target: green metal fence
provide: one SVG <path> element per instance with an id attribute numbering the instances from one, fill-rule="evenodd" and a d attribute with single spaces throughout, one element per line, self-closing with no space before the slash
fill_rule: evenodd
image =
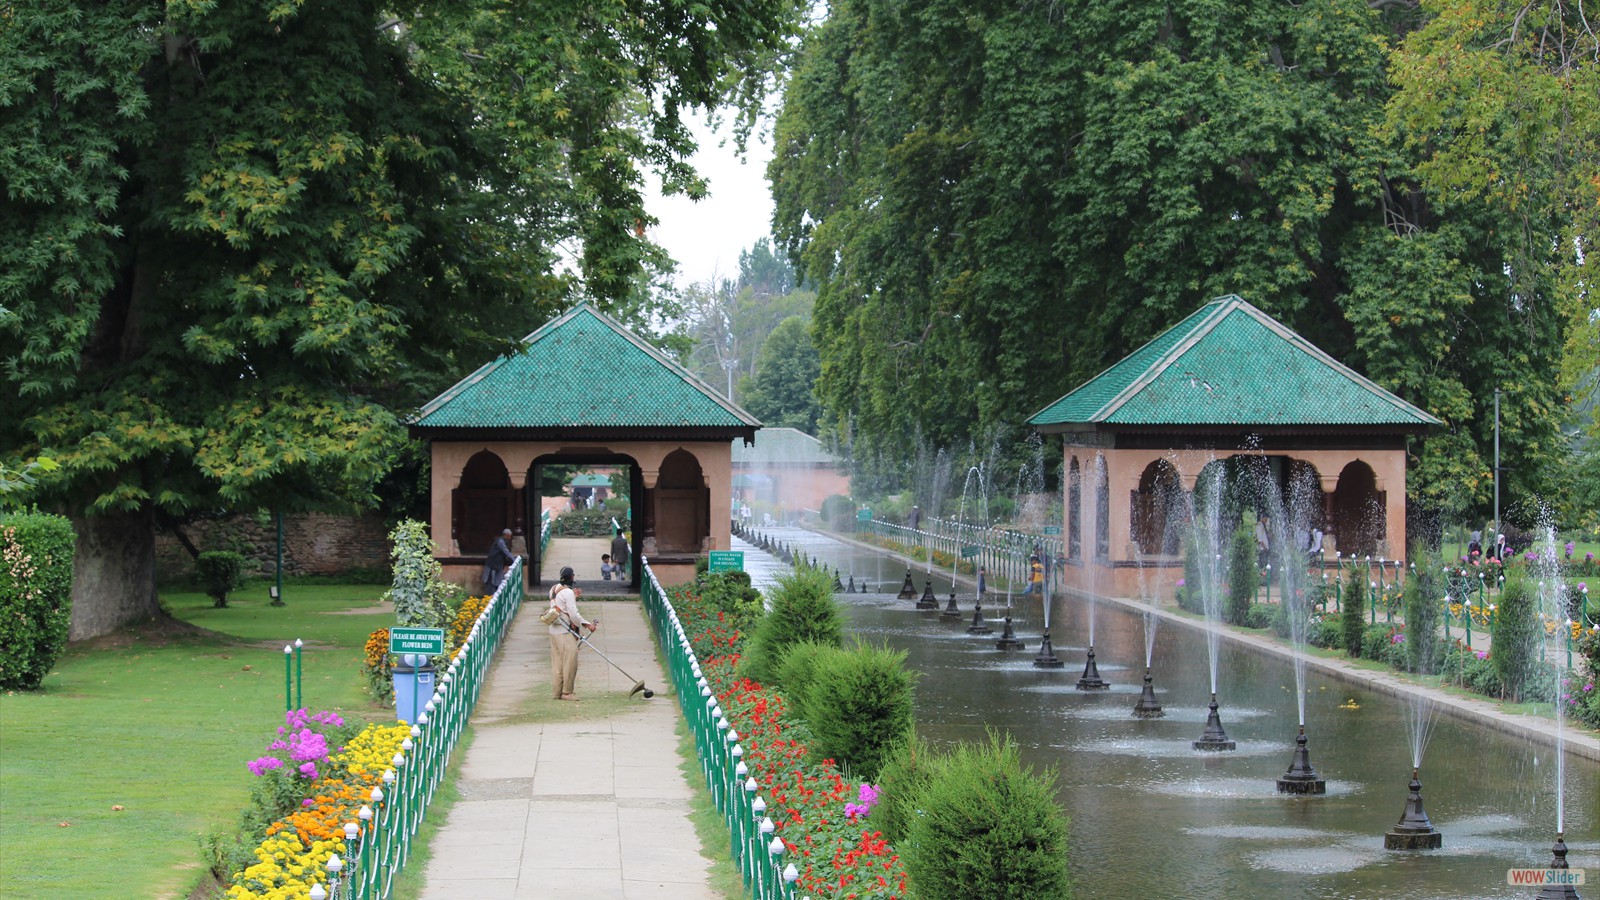
<path id="1" fill-rule="evenodd" d="M 523 562 L 518 558 L 474 625 L 460 651 L 439 678 L 434 693 L 382 777 L 383 785 L 372 790 L 369 804 L 361 809 L 358 822 L 344 824 L 348 860 L 335 856 L 329 860 L 329 890 L 317 885 L 311 892 L 312 900 L 387 900 L 392 894 L 394 879 L 409 859 L 414 838 L 475 706 L 493 656 L 522 601 Z"/>
<path id="2" fill-rule="evenodd" d="M 984 569 L 990 580 L 1003 579 L 1019 591 L 1026 586 L 1029 575 L 1029 557 L 1037 550 L 1046 561 L 1060 550 L 1061 535 L 1038 535 L 1014 530 L 963 523 L 934 517 L 924 519 L 924 527 L 916 528 L 878 520 L 859 520 L 855 523 L 858 532 L 883 536 L 909 547 L 921 547 L 930 553 L 941 552 Z"/>
<path id="3" fill-rule="evenodd" d="M 647 560 L 643 561 L 642 602 L 656 637 L 668 676 L 672 681 L 684 716 L 694 740 L 703 777 L 716 806 L 728 826 L 731 858 L 740 870 L 750 897 L 756 900 L 791 900 L 794 896 L 794 882 L 799 876 L 794 862 L 785 859 L 785 842 L 775 835 L 775 828 L 743 757 L 744 750 L 703 674 L 686 632 Z"/>

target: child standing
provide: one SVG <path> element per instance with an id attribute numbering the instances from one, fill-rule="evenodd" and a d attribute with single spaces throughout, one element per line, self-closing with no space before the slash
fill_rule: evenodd
<path id="1" fill-rule="evenodd" d="M 602 561 L 601 572 L 603 580 L 612 580 L 612 576 L 614 572 L 620 573 L 620 566 L 612 565 L 612 556 L 609 554 L 602 554 Z"/>

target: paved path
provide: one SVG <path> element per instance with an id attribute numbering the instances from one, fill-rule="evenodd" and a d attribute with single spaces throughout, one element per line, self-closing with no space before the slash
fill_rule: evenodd
<path id="1" fill-rule="evenodd" d="M 457 779 L 461 796 L 431 841 L 421 900 L 515 900 L 562 897 L 679 900 L 719 900 L 707 885 L 707 863 L 687 814 L 691 791 L 679 769 L 676 700 L 666 689 L 641 607 L 634 601 L 579 601 L 585 617 L 603 620 L 593 642 L 621 666 L 659 692 L 653 700 L 624 699 L 633 682 L 581 646 L 577 704 L 551 700 L 548 629 L 537 620 L 544 598 L 534 595 L 519 613 L 491 669 L 472 721 L 473 739 Z"/>

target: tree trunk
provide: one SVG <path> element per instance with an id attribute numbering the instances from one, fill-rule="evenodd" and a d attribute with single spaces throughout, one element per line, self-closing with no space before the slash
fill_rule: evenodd
<path id="1" fill-rule="evenodd" d="M 154 519 L 149 512 L 127 515 L 72 519 L 77 538 L 69 641 L 83 640 L 109 633 L 124 625 L 162 616 L 155 585 Z"/>

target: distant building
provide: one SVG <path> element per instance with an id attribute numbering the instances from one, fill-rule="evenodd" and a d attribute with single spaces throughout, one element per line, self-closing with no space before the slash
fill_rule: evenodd
<path id="1" fill-rule="evenodd" d="M 735 441 L 732 450 L 732 483 L 735 507 L 745 504 L 760 512 L 792 513 L 804 510 L 820 510 L 823 500 L 832 495 L 850 496 L 850 480 L 847 461 L 828 451 L 818 439 L 794 428 L 768 427 L 758 432 L 752 446 Z"/>

